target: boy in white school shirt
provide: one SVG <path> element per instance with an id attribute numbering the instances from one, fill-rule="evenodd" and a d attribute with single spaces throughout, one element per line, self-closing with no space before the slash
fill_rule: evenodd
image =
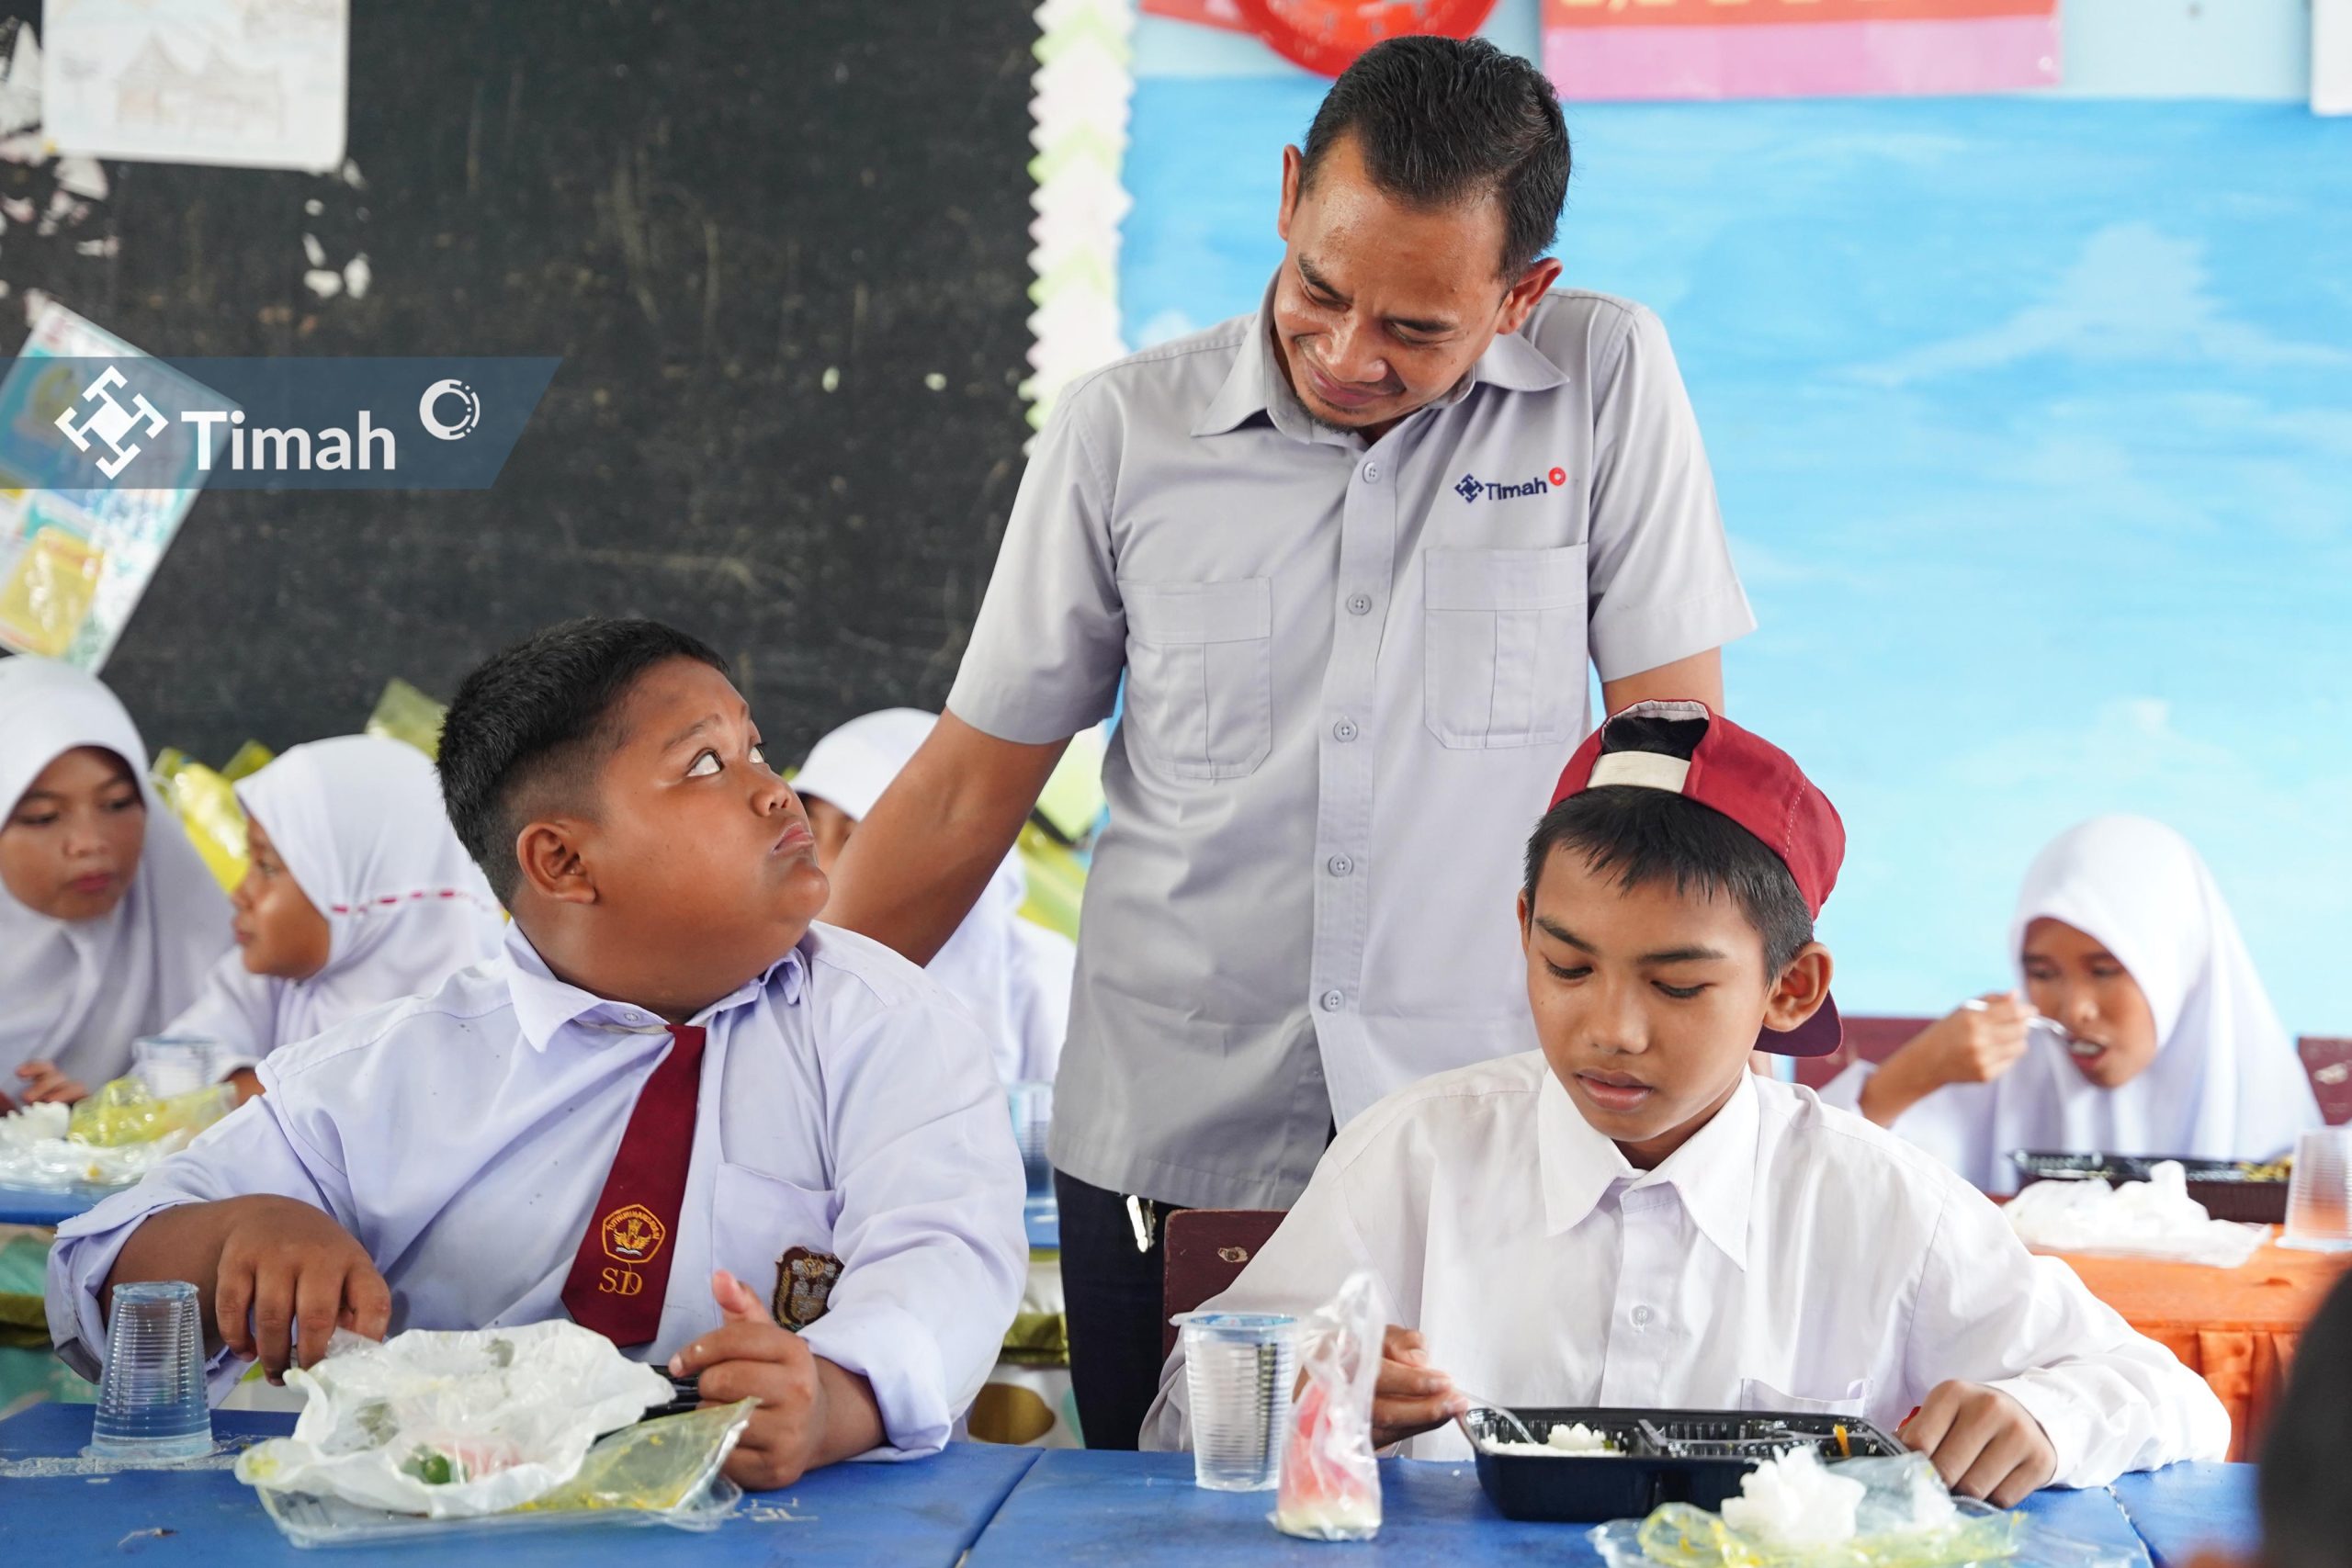
<path id="1" fill-rule="evenodd" d="M 1340 1133 L 1298 1205 L 1215 1307 L 1305 1314 L 1362 1268 L 1379 1280 L 1391 1325 L 1373 1415 L 1378 1441 L 1425 1458 L 1467 1453 L 1453 1417 L 1476 1394 L 1519 1405 L 1735 1408 L 1859 1414 L 1930 1455 L 1948 1484 L 2006 1506 L 2043 1484 L 2101 1485 L 2123 1471 L 2224 1454 L 2229 1418 L 2207 1385 L 2092 1296 L 2063 1261 L 2030 1256 L 1988 1201 L 1933 1158 L 1802 1089 L 1747 1071 L 1749 1049 L 1826 1055 L 1840 1042 L 1827 953 L 1812 931 L 1842 860 L 1843 829 L 1832 807 L 1786 755 L 1695 703 L 1643 703 L 1613 717 L 1577 750 L 1531 840 L 1518 913 L 1540 1050 L 1433 1077 L 1387 1098 Z M 1182 1349 L 1170 1361 L 1144 1435 L 1148 1448 L 1188 1440 Z"/>
<path id="2" fill-rule="evenodd" d="M 494 657 L 467 679 L 447 714 L 439 764 L 452 824 L 514 917 L 503 961 L 461 971 L 432 994 L 367 1013 L 260 1064 L 266 1092 L 126 1191 L 61 1228 L 47 1280 L 51 1335 L 70 1365 L 96 1375 L 108 1289 L 136 1280 L 187 1279 L 200 1285 L 216 1397 L 255 1356 L 272 1377 L 317 1359 L 337 1324 L 363 1332 L 477 1328 L 571 1316 L 698 1385 L 705 1401 L 762 1400 L 727 1473 L 750 1487 L 779 1486 L 822 1464 L 869 1452 L 895 1458 L 938 1450 L 984 1381 L 1026 1273 L 1022 1171 L 986 1042 L 967 1016 L 913 965 L 867 940 L 811 923 L 828 894 L 801 806 L 763 757 L 756 728 L 718 654 L 651 621 L 569 622 Z"/>

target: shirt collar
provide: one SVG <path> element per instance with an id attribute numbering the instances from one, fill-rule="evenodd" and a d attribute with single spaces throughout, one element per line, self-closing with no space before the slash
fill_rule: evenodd
<path id="1" fill-rule="evenodd" d="M 1228 375 L 1192 430 L 1194 436 L 1226 434 L 1262 412 L 1283 434 L 1306 442 L 1346 438 L 1315 423 L 1298 400 L 1273 345 L 1271 334 L 1271 310 L 1275 280 L 1270 279 Z M 1499 334 L 1455 386 L 1427 407 L 1451 408 L 1465 399 L 1475 386 L 1483 384 L 1511 391 L 1541 391 L 1566 385 L 1570 378 L 1522 333 Z"/>
<path id="2" fill-rule="evenodd" d="M 524 1037 L 534 1050 L 543 1051 L 560 1030 L 575 1021 L 595 1028 L 622 1032 L 667 1032 L 667 1023 L 650 1010 L 599 996 L 558 978 L 515 922 L 509 922 L 504 938 L 510 992 L 516 1020 Z M 690 1023 L 706 1024 L 718 1014 L 752 1001 L 774 985 L 784 1005 L 797 1004 L 806 987 L 807 964 L 802 950 L 810 939 L 807 938 L 763 974 L 702 1010 Z"/>
<path id="3" fill-rule="evenodd" d="M 1557 1077 L 1547 1070 L 1538 1102 L 1538 1143 L 1547 1235 L 1559 1235 L 1580 1224 L 1613 1188 L 1670 1186 L 1702 1234 L 1734 1264 L 1744 1269 L 1760 1122 L 1758 1094 L 1746 1071 L 1731 1098 L 1711 1120 L 1653 1171 L 1634 1169 L 1613 1143 L 1589 1126 Z"/>

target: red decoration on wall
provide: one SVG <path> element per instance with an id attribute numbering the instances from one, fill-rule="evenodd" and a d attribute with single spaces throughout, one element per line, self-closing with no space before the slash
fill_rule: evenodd
<path id="1" fill-rule="evenodd" d="M 1496 0 L 1390 0 L 1385 4 L 1369 4 L 1364 0 L 1232 0 L 1237 10 L 1253 31 L 1287 59 L 1327 76 L 1338 76 L 1365 50 L 1389 38 L 1415 34 L 1432 34 L 1458 38 L 1469 38 L 1491 13 Z"/>

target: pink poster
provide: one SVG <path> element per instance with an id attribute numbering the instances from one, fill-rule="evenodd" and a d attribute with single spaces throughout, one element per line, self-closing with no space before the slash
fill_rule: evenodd
<path id="1" fill-rule="evenodd" d="M 1567 101 L 1804 96 L 1883 94 L 1943 95 L 2001 91 L 2052 85 L 2059 80 L 2058 0 L 1544 0 L 1544 68 Z"/>

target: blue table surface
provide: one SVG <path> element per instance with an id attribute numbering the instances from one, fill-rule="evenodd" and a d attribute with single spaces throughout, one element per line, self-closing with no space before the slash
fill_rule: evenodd
<path id="1" fill-rule="evenodd" d="M 2111 1491 L 2149 1549 L 2157 1568 L 2181 1568 L 2202 1548 L 2248 1554 L 2260 1535 L 2256 1488 L 2256 1468 L 2249 1464 L 2184 1463 L 2118 1479 Z"/>
<path id="2" fill-rule="evenodd" d="M 405 1568 L 494 1562 L 502 1568 L 654 1568 L 672 1562 L 701 1568 L 759 1564 L 956 1564 L 1035 1458 L 1036 1450 L 961 1443 L 921 1462 L 836 1465 L 780 1491 L 752 1495 L 747 1504 L 790 1514 L 790 1519 L 752 1517 L 743 1510 L 711 1533 L 650 1528 L 588 1527 L 378 1547 L 340 1547 L 322 1556 L 296 1548 L 277 1532 L 252 1492 L 225 1470 L 121 1472 L 99 1482 L 82 1476 L 34 1479 L 0 1476 L 0 1563 L 78 1563 L 129 1555 L 186 1564 L 397 1564 Z M 77 1454 L 89 1437 L 90 1407 L 43 1404 L 0 1423 L 0 1460 Z M 215 1412 L 215 1436 L 281 1436 L 291 1429 L 290 1415 Z"/>
<path id="3" fill-rule="evenodd" d="M 1215 1493 L 1194 1487 L 1191 1456 L 1053 1450 L 1045 1452 L 1012 1493 L 973 1551 L 968 1568 L 1031 1568 L 1037 1563 L 1116 1562 L 1123 1568 L 1155 1568 L 1217 1560 L 1331 1566 L 1329 1546 L 1279 1535 L 1269 1522 L 1274 1495 Z M 1383 1462 L 1384 1525 L 1375 1540 L 1346 1554 L 1401 1562 L 1460 1563 L 1598 1563 L 1587 1526 L 1512 1522 L 1493 1509 L 1468 1462 L 1391 1461 Z M 2044 1492 L 2029 1500 L 2024 1509 L 2049 1530 L 2146 1560 L 2116 1500 L 2104 1490 Z"/>
<path id="4" fill-rule="evenodd" d="M 107 1190 L 74 1190 L 64 1191 L 40 1190 L 0 1185 L 0 1224 L 54 1225 L 85 1212 L 108 1194 Z"/>

